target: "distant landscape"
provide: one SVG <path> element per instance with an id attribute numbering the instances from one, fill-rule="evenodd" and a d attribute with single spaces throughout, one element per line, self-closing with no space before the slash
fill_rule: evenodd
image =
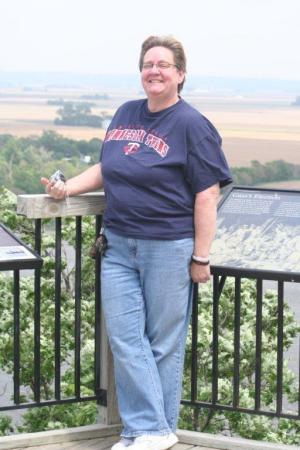
<path id="1" fill-rule="evenodd" d="M 300 107 L 295 104 L 300 92 L 300 82 L 279 80 L 259 80 L 189 77 L 182 96 L 212 121 L 218 129 L 223 139 L 223 147 L 231 167 L 250 166 L 252 160 L 257 160 L 261 163 L 281 159 L 294 164 L 300 164 Z M 143 97 L 138 76 L 119 76 L 64 74 L 33 74 L 1 73 L 0 78 L 0 134 L 10 134 L 17 137 L 41 136 L 44 130 L 52 130 L 65 137 L 78 140 L 104 139 L 105 127 L 99 128 L 83 126 L 79 127 L 54 124 L 59 106 L 52 103 L 59 99 L 69 102 L 83 102 L 89 97 L 93 103 L 92 114 L 104 117 L 110 117 L 119 105 L 126 100 Z"/>

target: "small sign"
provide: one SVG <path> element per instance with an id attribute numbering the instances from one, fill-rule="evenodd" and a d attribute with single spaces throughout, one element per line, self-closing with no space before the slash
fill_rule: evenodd
<path id="1" fill-rule="evenodd" d="M 33 269 L 41 267 L 42 263 L 41 257 L 35 253 L 27 246 L 14 235 L 2 224 L 0 224 L 0 270 L 12 270 Z"/>
<path id="2" fill-rule="evenodd" d="M 276 275 L 280 274 L 285 278 L 299 280 L 300 276 L 300 192 L 283 190 L 234 187 L 223 200 L 218 209 L 217 232 L 212 246 L 211 257 L 211 265 L 233 269 L 243 272 L 259 271 L 264 273 L 265 279 L 269 273 L 272 279 L 277 279 Z"/>
<path id="3" fill-rule="evenodd" d="M 17 246 L 6 246 L 0 247 L 0 261 L 16 260 L 23 259 L 32 259 L 33 256 L 32 253 L 27 250 L 24 246 L 19 245 Z"/>

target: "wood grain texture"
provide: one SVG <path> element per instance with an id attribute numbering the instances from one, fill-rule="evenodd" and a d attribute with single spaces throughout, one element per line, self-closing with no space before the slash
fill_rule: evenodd
<path id="1" fill-rule="evenodd" d="M 88 193 L 77 196 L 71 197 L 66 200 L 56 200 L 45 194 L 31 195 L 18 195 L 17 200 L 17 213 L 26 216 L 27 218 L 36 219 L 61 217 L 74 216 L 99 215 L 103 213 L 105 205 L 104 193 L 99 191 L 99 192 Z"/>

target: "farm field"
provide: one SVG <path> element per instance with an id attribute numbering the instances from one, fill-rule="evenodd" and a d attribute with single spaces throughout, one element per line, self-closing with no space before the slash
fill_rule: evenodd
<path id="1" fill-rule="evenodd" d="M 280 159 L 300 165 L 300 108 L 290 106 L 289 99 L 261 99 L 229 97 L 219 98 L 191 94 L 184 97 L 214 123 L 223 138 L 223 148 L 231 166 L 249 166 L 252 160 L 258 160 L 262 163 L 273 160 Z M 119 104 L 131 98 L 140 98 L 138 93 L 108 93 L 108 99 L 83 100 L 81 96 L 92 93 L 82 89 L 73 90 L 69 89 L 39 89 L 28 91 L 20 89 L 0 89 L 0 134 L 11 134 L 18 137 L 25 136 L 40 135 L 45 130 L 53 130 L 67 137 L 78 140 L 89 140 L 96 137 L 103 138 L 106 130 L 87 127 L 78 127 L 58 126 L 53 124 L 59 106 L 48 105 L 46 101 L 62 98 L 66 101 L 90 101 L 97 104 L 93 109 L 92 114 L 113 113 Z"/>

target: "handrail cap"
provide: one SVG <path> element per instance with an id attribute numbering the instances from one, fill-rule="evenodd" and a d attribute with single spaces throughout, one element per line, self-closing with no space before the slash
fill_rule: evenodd
<path id="1" fill-rule="evenodd" d="M 105 206 L 105 199 L 103 191 L 95 191 L 68 198 L 67 200 L 55 200 L 47 194 L 22 194 L 17 196 L 17 213 L 31 219 L 37 219 L 61 217 L 74 216 L 99 215 L 103 214 Z"/>

